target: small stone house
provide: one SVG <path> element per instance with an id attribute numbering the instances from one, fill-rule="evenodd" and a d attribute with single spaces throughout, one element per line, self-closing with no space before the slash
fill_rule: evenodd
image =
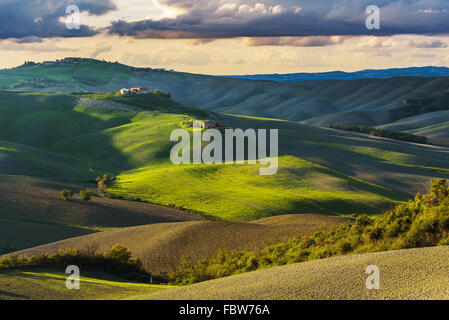
<path id="1" fill-rule="evenodd" d="M 147 88 L 143 87 L 134 87 L 129 89 L 125 88 L 121 89 L 120 91 L 121 95 L 133 95 L 148 94 L 149 92 L 149 90 Z"/>
<path id="2" fill-rule="evenodd" d="M 131 88 L 130 91 L 131 94 L 148 94 L 149 92 L 149 90 L 147 88 L 143 87 L 133 87 L 135 88 Z"/>
<path id="3" fill-rule="evenodd" d="M 206 121 L 202 121 L 202 128 L 205 129 L 215 128 L 217 127 L 217 123 L 215 121 L 209 120 L 204 120 Z"/>

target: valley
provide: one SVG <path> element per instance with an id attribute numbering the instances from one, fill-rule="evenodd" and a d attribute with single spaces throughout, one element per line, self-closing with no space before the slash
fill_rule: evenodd
<path id="1" fill-rule="evenodd" d="M 306 238 L 318 233 L 326 234 L 353 221 L 364 214 L 375 217 L 427 191 L 431 180 L 449 178 L 449 154 L 446 110 L 433 111 L 392 120 L 390 111 L 402 107 L 407 99 L 426 99 L 433 101 L 448 91 L 449 77 L 402 77 L 382 79 L 326 80 L 298 82 L 235 79 L 130 67 L 116 63 L 83 61 L 75 64 L 29 65 L 0 71 L 0 170 L 0 253 L 3 257 L 40 256 L 71 248 L 81 253 L 93 247 L 99 252 L 106 252 L 117 244 L 123 245 L 140 261 L 146 275 L 168 274 L 177 270 L 187 257 L 192 264 L 215 257 L 220 250 L 258 252 L 274 245 Z M 155 285 L 138 283 L 100 271 L 89 270 L 83 280 L 87 289 L 80 295 L 59 292 L 65 270 L 31 265 L 0 269 L 0 298 L 49 299 L 99 299 L 218 298 L 271 299 L 353 297 L 348 292 L 336 293 L 338 284 L 320 293 L 309 289 L 312 282 L 289 284 L 292 274 L 301 274 L 308 279 L 330 265 L 352 273 L 359 260 L 353 255 L 306 262 L 269 269 L 174 289 L 165 283 Z M 246 129 L 277 129 L 279 133 L 279 168 L 274 176 L 259 175 L 264 164 L 202 164 L 174 165 L 170 160 L 170 150 L 175 144 L 169 137 L 175 128 L 191 132 L 190 124 L 195 120 L 214 120 L 224 127 Z M 363 125 L 427 136 L 432 144 L 420 144 L 329 128 L 328 124 Z M 253 295 L 250 283 L 261 277 L 279 279 L 280 292 L 259 288 Z M 117 90 L 134 86 L 143 86 L 172 94 L 120 95 Z M 401 284 L 395 282 L 395 287 L 379 298 L 400 297 Z M 72 190 L 75 195 L 72 201 L 62 201 L 60 195 L 61 190 Z M 105 174 L 113 177 L 101 193 L 98 182 Z M 387 252 L 380 254 L 390 268 L 399 268 Z M 78 192 L 93 189 L 92 199 L 83 202 Z M 367 251 L 360 259 L 371 259 L 374 254 Z M 446 297 L 446 292 L 433 292 L 434 297 Z M 437 269 L 445 264 L 439 260 L 432 267 Z M 444 248 L 427 251 L 432 256 Z M 403 257 L 408 254 L 400 252 L 390 254 Z M 233 291 L 237 286 L 233 281 L 246 284 Z M 42 282 L 49 293 L 37 287 Z M 211 293 L 217 285 L 224 290 Z M 407 297 L 419 297 L 417 291 Z"/>

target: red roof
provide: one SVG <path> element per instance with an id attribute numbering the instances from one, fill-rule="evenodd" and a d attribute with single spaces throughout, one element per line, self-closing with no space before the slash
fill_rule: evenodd
<path id="1" fill-rule="evenodd" d="M 133 87 L 135 88 L 131 88 L 131 90 L 137 90 L 141 91 L 148 90 L 147 88 L 143 87 Z"/>

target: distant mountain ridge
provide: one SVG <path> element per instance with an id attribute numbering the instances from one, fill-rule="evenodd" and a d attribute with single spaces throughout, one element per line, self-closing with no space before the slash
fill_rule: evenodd
<path id="1" fill-rule="evenodd" d="M 380 78 L 407 77 L 449 77 L 449 68 L 445 67 L 425 66 L 427 67 L 390 68 L 392 69 L 368 69 L 355 72 L 334 71 L 330 72 L 312 73 L 301 73 L 279 74 L 262 74 L 248 75 L 222 76 L 225 77 L 238 79 L 259 80 L 266 80 L 280 82 L 312 81 L 315 80 L 350 80 L 357 79 Z"/>

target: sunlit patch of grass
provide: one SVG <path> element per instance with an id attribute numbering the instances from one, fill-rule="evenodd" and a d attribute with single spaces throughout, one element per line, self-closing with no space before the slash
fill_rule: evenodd
<path id="1" fill-rule="evenodd" d="M 51 300 L 55 299 L 60 300 L 83 300 L 87 299 L 102 300 L 116 300 L 125 299 L 138 294 L 152 293 L 172 288 L 172 286 L 160 285 L 153 285 L 133 282 L 117 276 L 96 272 L 81 270 L 80 285 L 80 290 L 68 290 L 66 287 L 66 280 L 69 275 L 65 274 L 63 270 L 55 268 L 40 268 L 24 268 L 0 271 L 0 299 L 38 299 Z"/>
<path id="2" fill-rule="evenodd" d="M 282 156 L 279 160 L 279 169 L 277 174 L 272 176 L 263 176 L 259 174 L 260 165 L 239 165 L 235 164 L 209 165 L 181 165 L 163 164 L 143 168 L 118 175 L 117 181 L 109 190 L 112 195 L 118 195 L 165 205 L 175 205 L 199 211 L 216 217 L 233 220 L 250 220 L 279 214 L 298 213 L 346 214 L 362 212 L 375 212 L 379 206 L 385 206 L 393 201 L 399 200 L 398 196 L 389 190 L 362 182 L 334 171 L 328 168 L 292 156 Z"/>

